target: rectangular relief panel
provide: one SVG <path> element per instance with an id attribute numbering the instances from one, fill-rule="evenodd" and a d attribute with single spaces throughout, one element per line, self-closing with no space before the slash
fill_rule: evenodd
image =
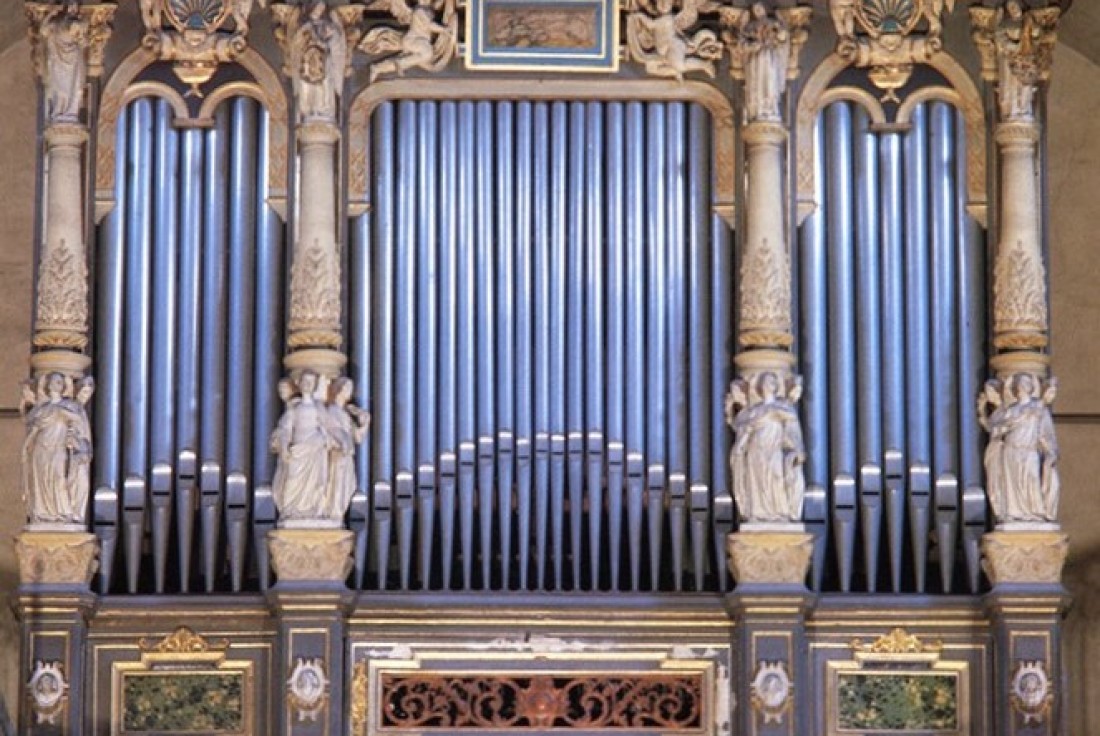
<path id="1" fill-rule="evenodd" d="M 121 723 L 117 733 L 127 735 L 161 733 L 245 734 L 251 705 L 246 703 L 250 690 L 246 672 L 191 671 L 179 670 L 162 672 L 127 672 L 121 674 Z"/>
<path id="2" fill-rule="evenodd" d="M 866 671 L 858 673 L 838 673 L 836 680 L 837 734 L 958 734 L 960 725 L 958 674 L 917 673 L 882 671 Z"/>
<path id="3" fill-rule="evenodd" d="M 619 27 L 619 0 L 471 0 L 467 21 L 466 67 L 473 69 L 486 69 L 613 72 L 618 68 Z"/>

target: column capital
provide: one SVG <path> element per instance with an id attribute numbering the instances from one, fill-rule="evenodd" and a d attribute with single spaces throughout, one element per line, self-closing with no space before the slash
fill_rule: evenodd
<path id="1" fill-rule="evenodd" d="M 733 77 L 744 82 L 745 97 L 744 102 L 745 118 L 747 122 L 766 121 L 782 122 L 781 100 L 789 81 L 800 76 L 799 62 L 801 50 L 808 38 L 812 7 L 806 6 L 779 8 L 770 13 L 765 3 L 757 1 L 747 8 L 723 7 L 719 9 L 720 22 L 724 30 L 722 36 L 731 56 L 730 72 Z"/>
<path id="2" fill-rule="evenodd" d="M 999 113 L 1002 120 L 1035 120 L 1034 99 L 1038 86 L 1049 78 L 1057 36 L 1056 29 L 1062 10 L 1056 6 L 1027 9 L 1020 0 L 1008 0 L 997 7 L 971 6 L 970 11 L 972 37 L 982 60 L 982 77 L 996 86 Z"/>
<path id="3" fill-rule="evenodd" d="M 98 78 L 103 72 L 103 52 L 111 32 L 111 24 L 116 8 L 116 4 L 88 4 L 70 3 L 66 5 L 40 2 L 27 2 L 24 6 L 29 25 L 28 30 L 35 70 L 44 89 L 46 125 L 58 122 L 78 122 L 84 102 L 85 83 L 88 77 Z"/>

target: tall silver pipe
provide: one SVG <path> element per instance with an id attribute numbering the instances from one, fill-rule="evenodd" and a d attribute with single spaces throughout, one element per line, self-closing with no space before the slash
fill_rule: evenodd
<path id="1" fill-rule="evenodd" d="M 437 157 L 439 136 L 437 102 L 423 101 L 418 104 L 416 189 L 417 227 L 415 272 L 416 290 L 416 389 L 417 411 L 416 432 L 418 551 L 420 583 L 425 589 L 430 584 L 437 481 L 437 452 L 436 447 L 437 415 L 438 288 L 437 275 L 438 252 L 437 217 L 437 187 L 439 172 Z"/>
<path id="2" fill-rule="evenodd" d="M 417 231 L 417 210 L 415 194 L 417 181 L 416 152 L 418 123 L 417 116 L 417 101 L 403 100 L 397 103 L 397 128 L 396 185 L 398 194 L 395 204 L 396 211 L 394 262 L 394 351 L 393 396 L 394 414 L 393 431 L 396 472 L 415 473 L 416 411 L 416 316 L 415 247 Z"/>
<path id="3" fill-rule="evenodd" d="M 476 200 L 476 281 L 477 385 L 476 404 L 478 432 L 478 497 L 482 587 L 488 589 L 491 585 L 494 516 L 496 407 L 495 306 L 493 215 L 495 209 L 493 185 L 493 103 L 481 100 L 476 105 L 476 165 L 475 178 Z"/>
<path id="4" fill-rule="evenodd" d="M 456 208 L 457 192 L 457 132 L 458 110 L 455 102 L 442 102 L 439 111 L 439 257 L 438 263 L 439 307 L 439 355 L 438 372 L 439 421 L 438 432 L 439 459 L 441 576 L 442 588 L 449 590 L 455 540 L 455 496 L 457 488 L 458 456 L 456 414 L 456 386 L 458 285 L 457 281 L 458 225 Z"/>
<path id="5" fill-rule="evenodd" d="M 732 335 L 736 335 L 732 317 L 734 298 L 734 262 L 731 233 L 725 219 L 713 213 L 710 217 L 711 239 L 710 275 L 712 300 L 710 373 L 711 391 L 710 439 L 713 462 L 711 486 L 712 509 L 714 514 L 714 555 L 712 561 L 719 583 L 718 590 L 726 590 L 730 579 L 727 569 L 726 534 L 732 532 L 736 514 L 730 489 L 730 469 L 727 461 L 732 443 L 732 433 L 725 419 L 724 397 L 733 375 L 732 355 L 734 348 Z"/>
<path id="6" fill-rule="evenodd" d="M 154 566 L 154 588 L 157 593 L 164 593 L 166 579 L 173 482 L 172 474 L 175 421 L 175 394 L 178 239 L 178 133 L 172 126 L 173 111 L 166 100 L 157 100 L 155 108 L 155 135 L 153 169 L 156 173 L 154 223 L 151 246 L 153 250 L 152 278 L 158 289 L 158 298 L 152 303 L 150 394 L 150 484 L 152 508 L 151 531 Z"/>
<path id="7" fill-rule="evenodd" d="M 980 226 L 967 212 L 967 146 L 965 122 L 961 112 L 956 111 L 955 123 L 956 193 L 956 219 L 958 230 L 957 264 L 959 289 L 957 317 L 959 336 L 959 440 L 960 456 L 959 475 L 961 487 L 965 489 L 982 486 L 983 433 L 978 425 L 976 412 L 970 411 L 970 403 L 978 393 L 985 380 L 986 301 L 985 296 L 986 271 L 984 235 Z"/>
<path id="8" fill-rule="evenodd" d="M 349 316 L 348 375 L 353 380 L 356 401 L 359 406 L 369 406 L 371 395 L 371 300 L 373 289 L 371 281 L 372 243 L 372 213 L 368 212 L 354 218 L 349 227 Z M 349 512 L 350 527 L 356 534 L 354 582 L 356 588 L 362 587 L 365 581 L 369 556 L 369 545 L 373 539 L 371 533 L 371 505 L 368 491 L 371 466 L 371 448 L 369 440 L 360 444 L 356 450 L 355 461 L 357 484 Z M 257 257 L 257 396 L 266 384 L 259 382 L 264 369 L 260 366 L 267 356 L 263 353 L 259 336 L 265 333 L 260 305 L 271 297 L 264 293 L 268 285 L 263 275 L 269 268 L 268 256 L 264 255 L 267 236 L 261 213 Z M 261 421 L 257 404 L 257 424 Z"/>
<path id="9" fill-rule="evenodd" d="M 880 188 L 878 173 L 878 134 L 872 130 L 870 116 L 863 107 L 857 107 L 854 114 L 853 153 L 855 221 L 856 350 L 859 381 L 857 392 L 859 486 L 865 572 L 868 591 L 876 591 L 883 510 L 882 495 L 882 381 L 881 320 L 881 247 L 879 226 Z"/>
<path id="10" fill-rule="evenodd" d="M 585 401 L 587 484 L 589 588 L 600 589 L 600 580 L 604 506 L 603 499 L 603 475 L 606 428 L 604 407 L 605 395 L 605 327 L 604 234 L 605 200 L 604 158 L 606 154 L 604 134 L 604 104 L 590 101 L 587 105 L 585 140 L 586 144 L 585 167 L 586 189 L 588 194 L 585 224 L 585 263 L 583 275 L 585 311 L 584 329 Z"/>
<path id="11" fill-rule="evenodd" d="M 667 367 L 668 467 L 671 474 L 686 475 L 688 446 L 687 367 L 688 346 L 687 339 L 688 306 L 686 293 L 687 265 L 686 221 L 685 223 L 687 156 L 686 148 L 687 128 L 685 104 L 680 102 L 666 103 L 667 126 L 666 130 L 667 164 L 665 170 L 666 265 L 667 321 L 667 342 L 666 363 Z"/>
<path id="12" fill-rule="evenodd" d="M 931 357 L 936 389 L 932 393 L 933 421 L 933 477 L 957 472 L 958 421 L 958 364 L 956 308 L 956 227 L 957 207 L 955 191 L 955 157 L 954 110 L 948 103 L 936 102 L 931 104 L 929 134 L 929 177 L 937 185 L 931 188 L 932 225 L 931 232 Z"/>
<path id="13" fill-rule="evenodd" d="M 626 104 L 625 143 L 625 298 L 624 310 L 625 330 L 625 438 L 627 461 L 627 510 L 631 590 L 638 590 L 640 586 L 643 535 L 642 518 L 646 441 L 646 396 L 645 367 L 647 363 L 646 348 L 646 308 L 647 304 L 645 226 L 646 221 L 645 108 L 643 103 L 631 102 Z"/>
<path id="14" fill-rule="evenodd" d="M 137 593 L 145 520 L 148 462 L 149 389 L 151 305 L 151 269 L 153 213 L 148 192 L 152 190 L 153 104 L 149 99 L 138 99 L 132 105 L 130 118 L 131 184 L 127 209 L 125 281 L 126 285 L 124 395 L 127 410 L 123 438 L 123 500 L 124 530 L 128 591 Z"/>
<path id="15" fill-rule="evenodd" d="M 534 314 L 533 340 L 534 348 L 533 364 L 534 380 L 533 415 L 535 443 L 534 512 L 534 526 L 536 585 L 539 590 L 546 590 L 548 521 L 550 490 L 550 458 L 552 425 L 550 396 L 551 384 L 551 283 L 549 275 L 551 259 L 550 242 L 551 223 L 553 219 L 550 207 L 550 152 L 549 107 L 545 102 L 534 103 L 533 118 L 533 246 L 534 284 L 533 288 Z"/>
<path id="16" fill-rule="evenodd" d="M 685 137 L 688 143 L 688 172 L 686 237 L 687 241 L 687 280 L 684 286 L 690 299 L 687 316 L 688 372 L 687 384 L 688 402 L 688 421 L 685 435 L 689 456 L 689 478 L 692 484 L 711 485 L 713 448 L 710 440 L 713 431 L 720 437 L 725 425 L 711 426 L 712 405 L 723 403 L 712 395 L 712 333 L 708 328 L 715 316 L 712 306 L 712 288 L 710 261 L 714 247 L 711 237 L 710 206 L 710 141 L 709 116 L 704 107 L 693 103 L 689 110 L 688 130 Z"/>
<path id="17" fill-rule="evenodd" d="M 476 292 L 474 288 L 476 269 L 475 238 L 475 127 L 476 111 L 473 103 L 464 101 L 459 104 L 457 190 L 458 265 L 457 372 L 457 419 L 459 450 L 460 537 L 463 562 L 463 586 L 468 589 L 472 586 L 473 542 L 473 523 L 477 425 L 474 403 L 477 387 L 475 331 L 476 307 Z"/>
<path id="18" fill-rule="evenodd" d="M 831 207 L 825 187 L 825 146 L 824 115 L 820 115 L 814 129 L 815 171 L 815 198 L 819 206 L 803 223 L 799 268 L 800 286 L 799 296 L 800 312 L 800 355 L 804 381 L 802 408 L 807 456 L 804 468 L 808 485 L 828 487 L 830 483 L 829 466 L 829 402 L 828 389 L 829 353 L 828 268 L 826 262 L 827 245 L 826 234 L 827 213 Z"/>
<path id="19" fill-rule="evenodd" d="M 496 362 L 497 494 L 501 588 L 508 590 L 511 586 L 512 493 L 515 470 L 516 337 L 515 248 L 514 226 L 515 204 L 515 184 L 514 115 L 512 102 L 496 102 L 495 159 L 495 215 Z"/>
<path id="20" fill-rule="evenodd" d="M 567 212 L 568 110 L 566 103 L 554 102 L 551 107 L 550 202 L 550 236 L 549 259 L 550 283 L 549 303 L 550 341 L 549 392 L 550 396 L 551 458 L 550 482 L 551 486 L 550 513 L 554 586 L 560 589 L 563 585 L 562 568 L 565 552 L 563 532 L 565 479 L 564 469 L 566 442 L 566 332 L 568 328 L 566 320 L 566 283 L 567 233 L 565 225 Z"/>
<path id="21" fill-rule="evenodd" d="M 667 255 L 666 251 L 667 217 L 665 206 L 667 194 L 665 177 L 666 161 L 666 123 L 665 106 L 661 103 L 647 103 L 646 188 L 646 233 L 647 257 L 645 282 L 647 290 L 648 311 L 646 315 L 646 416 L 647 428 L 646 454 L 649 465 L 664 464 L 666 459 L 667 395 Z"/>
<path id="22" fill-rule="evenodd" d="M 838 520 L 849 513 L 846 505 L 841 505 L 840 478 L 854 479 L 857 469 L 856 426 L 856 377 L 855 346 L 853 208 L 851 131 L 852 127 L 851 111 L 847 103 L 835 103 L 826 109 L 826 141 L 829 171 L 826 196 L 829 324 L 829 402 L 831 473 L 834 480 L 834 517 Z M 854 555 L 855 523 L 838 523 L 836 547 L 841 575 L 841 589 L 850 590 Z"/>
<path id="23" fill-rule="evenodd" d="M 607 343 L 606 368 L 609 379 L 606 384 L 608 452 L 608 467 L 607 474 L 610 589 L 619 590 L 623 521 L 623 498 L 625 479 L 625 406 L 626 288 L 625 187 L 626 181 L 624 144 L 625 140 L 625 112 L 623 102 L 607 103 L 606 116 L 607 165 L 606 170 L 607 203 L 606 208 L 606 242 L 607 264 L 606 269 L 607 309 L 606 339 Z"/>
<path id="24" fill-rule="evenodd" d="M 518 585 L 521 590 L 527 589 L 531 534 L 533 453 L 535 447 L 533 410 L 534 368 L 533 352 L 535 295 L 533 287 L 532 151 L 533 122 L 531 102 L 521 102 L 516 105 L 515 148 L 515 296 L 516 310 L 515 333 L 515 378 L 516 392 L 515 419 L 516 441 L 516 504 L 518 571 Z"/>
<path id="25" fill-rule="evenodd" d="M 372 121 L 373 153 L 375 176 L 373 196 L 372 282 L 375 286 L 372 301 L 371 337 L 372 347 L 372 451 L 374 466 L 372 478 L 393 484 L 394 440 L 393 382 L 394 364 L 394 274 L 395 230 L 394 216 L 396 164 L 394 159 L 395 141 L 393 103 L 384 103 L 375 110 Z"/>
<path id="26" fill-rule="evenodd" d="M 271 163 L 267 154 L 271 127 L 269 114 L 261 108 L 259 113 L 257 139 L 259 150 L 255 174 L 258 184 L 255 194 L 256 228 L 255 275 L 255 334 L 253 432 L 252 449 L 253 453 L 252 476 L 253 487 L 271 484 L 275 459 L 268 445 L 268 439 L 283 409 L 277 393 L 277 384 L 282 372 L 284 308 L 283 296 L 284 262 L 284 226 L 277 213 L 267 204 L 268 192 L 266 184 Z M 357 356 L 356 388 L 359 397 L 369 396 L 369 357 Z M 354 332 L 357 343 L 369 351 L 368 331 L 361 329 Z M 369 306 L 370 290 L 369 283 L 360 284 L 360 293 L 354 295 Z M 361 480 L 369 477 L 368 467 L 360 461 L 359 472 Z M 365 236 L 369 236 L 369 219 L 361 220 Z M 365 450 L 360 453 L 369 460 L 369 453 Z"/>
<path id="27" fill-rule="evenodd" d="M 236 97 L 231 102 L 229 193 L 228 302 L 227 357 L 232 378 L 226 385 L 226 472 L 248 473 L 251 461 L 251 435 L 246 429 L 252 421 L 255 284 L 257 157 L 257 103 L 247 97 Z"/>
<path id="28" fill-rule="evenodd" d="M 582 525 L 583 519 L 585 466 L 584 404 L 585 365 L 584 360 L 584 293 L 577 285 L 581 284 L 584 272 L 585 216 L 588 194 L 585 188 L 585 104 L 573 101 L 569 107 L 568 196 L 566 279 L 566 361 L 568 480 L 572 588 L 580 589 L 583 556 Z"/>

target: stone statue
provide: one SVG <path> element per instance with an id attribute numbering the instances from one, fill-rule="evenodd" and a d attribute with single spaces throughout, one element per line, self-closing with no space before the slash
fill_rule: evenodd
<path id="1" fill-rule="evenodd" d="M 282 521 L 302 524 L 340 525 L 356 487 L 354 455 L 356 445 L 361 442 L 369 426 L 369 414 L 349 403 L 354 384 L 348 378 L 337 378 L 330 388 L 327 379 L 310 370 L 305 370 L 295 383 L 286 378 L 279 382 L 279 394 L 286 408 L 271 439 L 271 448 L 278 456 L 273 485 L 273 495 Z"/>
<path id="2" fill-rule="evenodd" d="M 1040 393 L 1040 384 L 1036 376 L 1021 372 L 1003 382 L 995 379 L 989 380 L 978 400 L 979 420 L 990 435 L 984 458 L 990 501 L 997 523 L 1052 523 L 1056 521 L 1060 484 L 1057 468 L 1058 450 L 1050 408 L 1056 393 L 1056 382 L 1052 379 Z"/>
<path id="3" fill-rule="evenodd" d="M 60 373 L 53 372 L 25 384 L 21 410 L 25 413 L 26 435 L 22 452 L 23 474 L 23 489 L 30 524 L 85 524 L 89 491 L 89 467 L 92 455 L 92 440 L 86 405 L 95 389 L 91 378 L 81 380 L 74 401 L 72 380 Z"/>
<path id="4" fill-rule="evenodd" d="M 360 46 L 365 53 L 373 55 L 392 55 L 371 65 L 370 82 L 385 74 L 401 76 L 408 70 L 418 68 L 433 72 L 441 71 L 457 53 L 458 27 L 453 0 L 417 0 L 412 7 L 404 0 L 381 0 L 370 5 L 368 9 L 388 11 L 399 24 L 408 27 L 405 31 L 383 26 L 376 27 L 366 34 Z"/>
<path id="5" fill-rule="evenodd" d="M 790 48 L 790 34 L 784 23 L 777 19 L 768 17 L 767 10 L 763 3 L 757 2 L 751 6 L 751 18 L 745 26 L 743 34 L 745 55 L 746 116 L 751 121 L 759 120 L 780 121 L 780 101 L 786 85 Z"/>
<path id="6" fill-rule="evenodd" d="M 743 521 L 773 523 L 796 523 L 801 521 L 805 483 L 802 468 L 805 458 L 800 422 L 793 405 L 801 395 L 801 385 L 797 379 L 791 379 L 786 387 L 775 372 L 765 371 L 751 378 L 734 381 L 726 400 L 727 420 L 736 435 L 730 458 L 734 495 Z"/>
<path id="7" fill-rule="evenodd" d="M 89 22 L 82 16 L 79 3 L 69 3 L 63 11 L 43 23 L 40 28 L 42 56 L 40 66 L 44 88 L 46 105 L 45 117 L 49 123 L 77 123 L 79 119 L 87 73 L 86 51 L 91 41 Z"/>
<path id="8" fill-rule="evenodd" d="M 333 441 L 330 458 L 330 471 L 329 488 L 326 494 L 330 505 L 329 513 L 332 518 L 342 518 L 348 507 L 357 485 L 354 457 L 356 446 L 362 442 L 369 427 L 370 418 L 367 412 L 350 403 L 354 385 L 350 378 L 340 377 L 333 382 L 331 390 L 331 400 L 328 407 L 328 422 Z"/>
<path id="9" fill-rule="evenodd" d="M 660 77 L 670 77 L 681 81 L 686 73 L 700 71 L 711 77 L 715 75 L 714 62 L 721 58 L 722 46 L 714 32 L 705 29 L 689 35 L 690 31 L 698 22 L 703 0 L 682 0 L 679 12 L 674 12 L 674 0 L 633 0 L 634 11 L 627 16 L 627 45 L 632 58 L 643 63 L 648 74 Z"/>
<path id="10" fill-rule="evenodd" d="M 289 48 L 287 70 L 294 87 L 299 122 L 336 122 L 338 110 L 338 97 L 341 93 L 347 69 L 347 40 L 342 22 L 332 14 L 326 13 L 326 4 L 320 0 L 313 0 L 306 11 L 306 19 L 299 24 L 295 14 L 295 22 L 290 24 Z M 293 12 L 300 13 L 300 8 L 294 7 Z"/>
<path id="11" fill-rule="evenodd" d="M 995 35 L 999 59 L 999 78 L 998 95 L 1002 119 L 1029 119 L 1033 117 L 1034 96 L 1036 80 L 1030 80 L 1020 65 L 1020 55 L 1026 52 L 1031 25 L 1024 13 L 1023 7 L 1018 0 L 1009 0 L 1004 9 L 1002 18 Z"/>

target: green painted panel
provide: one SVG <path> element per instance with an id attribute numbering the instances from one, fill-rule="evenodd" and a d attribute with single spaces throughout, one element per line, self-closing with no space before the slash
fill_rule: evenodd
<path id="1" fill-rule="evenodd" d="M 869 733 L 957 733 L 959 721 L 958 677 L 953 674 L 878 673 L 839 673 L 837 685 L 838 709 L 838 730 L 844 732 Z"/>
<path id="2" fill-rule="evenodd" d="M 122 682 L 122 732 L 127 734 L 148 733 L 241 733 L 244 722 L 244 673 L 208 673 L 173 672 L 169 673 L 125 673 Z"/>

